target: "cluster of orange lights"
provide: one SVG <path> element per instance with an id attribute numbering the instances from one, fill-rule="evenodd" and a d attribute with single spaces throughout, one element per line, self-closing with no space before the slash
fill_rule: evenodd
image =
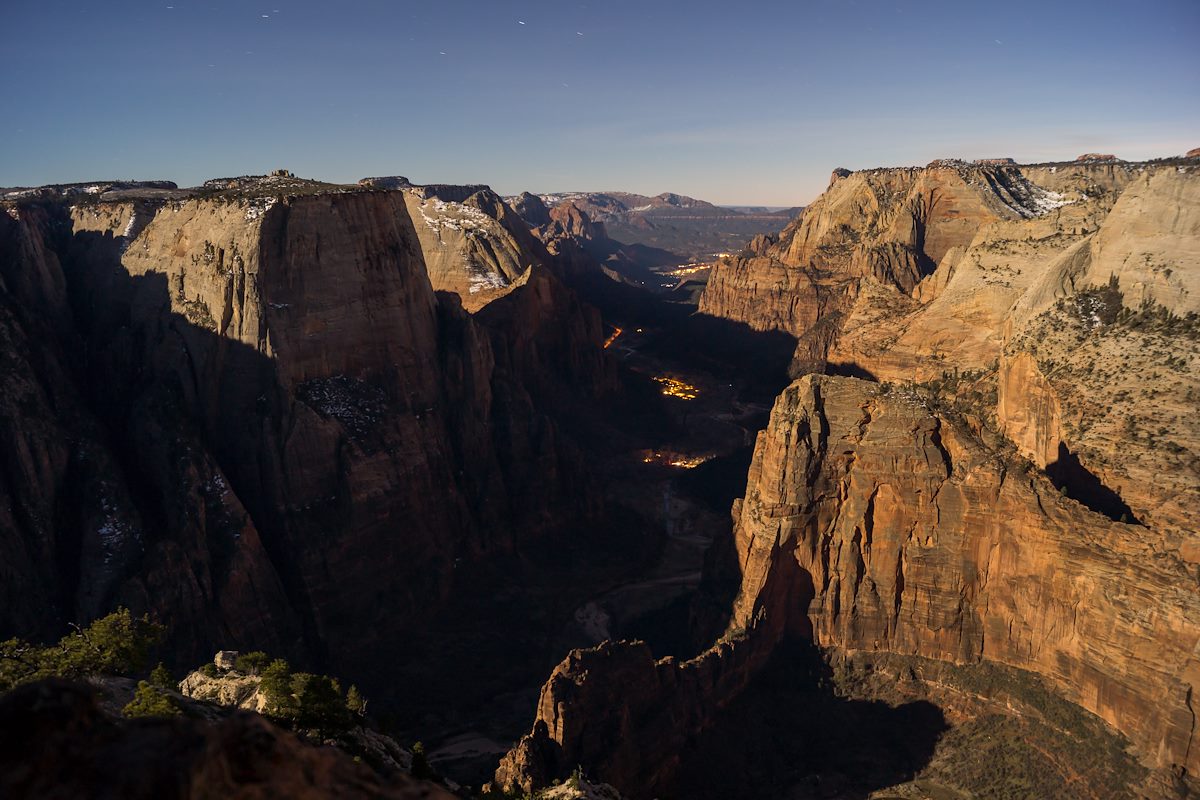
<path id="1" fill-rule="evenodd" d="M 679 380 L 670 377 L 660 376 L 653 379 L 662 386 L 661 394 L 685 400 L 693 400 L 697 398 L 699 394 L 698 388 Z"/>
<path id="2" fill-rule="evenodd" d="M 680 454 L 652 451 L 642 458 L 644 464 L 657 463 L 684 469 L 693 469 L 712 459 L 712 455 L 688 456 Z"/>
<path id="3" fill-rule="evenodd" d="M 692 264 L 687 264 L 665 273 L 665 274 L 676 277 L 681 277 L 691 275 L 711 269 L 712 263 L 694 263 Z"/>

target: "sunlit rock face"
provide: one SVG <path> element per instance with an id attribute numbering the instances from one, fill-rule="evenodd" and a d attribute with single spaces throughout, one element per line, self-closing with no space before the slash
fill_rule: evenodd
<path id="1" fill-rule="evenodd" d="M 759 330 L 783 330 L 799 338 L 795 372 L 832 370 L 896 380 L 928 380 L 946 370 L 973 370 L 995 365 L 1008 332 L 1068 293 L 1117 278 L 1132 309 L 1152 301 L 1179 315 L 1197 310 L 1198 176 L 1192 158 L 1150 163 L 1092 162 L 1026 166 L 938 162 L 926 168 L 871 170 L 843 175 L 772 242 L 763 240 L 744 257 L 722 260 L 714 269 L 700 306 L 701 312 L 744 322 Z"/>
<path id="2" fill-rule="evenodd" d="M 746 627 L 761 615 L 768 628 L 790 629 L 823 645 L 850 650 L 884 650 L 957 662 L 986 659 L 1045 675 L 1057 690 L 1127 734 L 1151 763 L 1196 769 L 1189 688 L 1200 674 L 1195 648 L 1200 641 L 1200 596 L 1195 592 L 1194 567 L 1178 554 L 1160 551 L 1161 534 L 1138 525 L 1114 522 L 1058 492 L 1046 478 L 987 448 L 960 421 L 928 410 L 916 396 L 853 379 L 808 377 L 792 385 L 777 401 L 769 428 L 760 435 L 744 499 L 736 510 L 735 536 L 743 578 L 732 625 Z"/>
<path id="3" fill-rule="evenodd" d="M 536 265 L 544 268 L 551 261 L 543 246 L 531 233 L 526 223 L 496 195 L 485 187 L 463 197 L 466 192 L 477 187 L 428 187 L 416 187 L 405 192 L 405 199 L 415 228 L 431 283 L 436 291 L 450 291 L 458 294 L 466 310 L 473 313 L 493 300 L 507 294 L 525 272 Z"/>

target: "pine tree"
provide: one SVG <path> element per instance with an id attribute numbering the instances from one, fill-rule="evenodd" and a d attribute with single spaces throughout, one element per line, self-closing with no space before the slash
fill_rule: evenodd
<path id="1" fill-rule="evenodd" d="M 172 690 L 178 687 L 168 669 L 160 662 L 151 673 L 149 680 L 150 684 L 161 689 Z"/>
<path id="2" fill-rule="evenodd" d="M 161 690 L 146 681 L 139 681 L 133 700 L 122 709 L 123 715 L 127 717 L 151 717 L 179 715 L 181 712 L 172 699 Z"/>
<path id="3" fill-rule="evenodd" d="M 365 715 L 366 711 L 367 701 L 361 694 L 355 685 L 351 685 L 346 696 L 346 707 L 353 713 L 360 716 Z"/>

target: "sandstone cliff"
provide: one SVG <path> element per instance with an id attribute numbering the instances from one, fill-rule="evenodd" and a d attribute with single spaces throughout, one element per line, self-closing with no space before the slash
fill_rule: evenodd
<path id="1" fill-rule="evenodd" d="M 9 206 L 0 221 L 3 262 L 0 320 L 4 346 L 5 460 L 1 536 L 7 553 L 0 619 L 3 630 L 28 636 L 53 635 L 67 619 L 86 618 L 119 602 L 154 613 L 175 631 L 176 657 L 193 663 L 218 643 L 324 660 L 338 673 L 361 676 L 378 668 L 378 653 L 439 608 L 453 586 L 457 567 L 589 521 L 598 510 L 580 453 L 549 412 L 562 386 L 574 383 L 578 400 L 613 389 L 613 366 L 604 358 L 598 319 L 548 273 L 523 271 L 487 321 L 472 319 L 451 294 L 434 293 L 410 190 L 383 192 L 310 185 L 249 180 L 184 198 Z M 453 202 L 494 214 L 478 245 L 505 239 L 524 256 L 533 237 L 502 203 L 477 191 Z"/>
<path id="2" fill-rule="evenodd" d="M 873 170 L 841 177 L 773 242 L 759 243 L 743 258 L 725 260 L 715 268 L 700 305 L 701 312 L 746 322 L 755 329 L 787 331 L 800 339 L 794 372 L 841 370 L 893 380 L 927 380 L 947 370 L 977 370 L 996 363 L 1010 322 L 1020 324 L 1065 294 L 1118 277 L 1132 307 L 1150 299 L 1179 314 L 1195 309 L 1197 175 L 1188 161 L 1139 164 L 1092 162 L 1024 167 L 941 162 L 925 169 Z"/>
<path id="3" fill-rule="evenodd" d="M 985 659 L 1043 674 L 1058 691 L 1127 734 L 1151 764 L 1197 769 L 1190 693 L 1200 671 L 1194 649 L 1200 641 L 1200 598 L 1195 589 L 1194 567 L 1136 525 L 1115 523 L 1058 493 L 1048 480 L 989 450 L 951 416 L 930 412 L 916 396 L 855 380 L 811 376 L 795 383 L 777 401 L 769 428 L 760 435 L 745 498 L 735 510 L 735 536 L 743 578 L 732 625 L 749 626 L 759 615 L 770 633 L 791 631 L 843 650 L 883 650 L 956 662 Z"/>
<path id="4" fill-rule="evenodd" d="M 461 197 L 464 191 L 453 191 L 459 187 L 418 187 L 405 192 L 405 198 L 417 232 L 430 280 L 435 290 L 451 291 L 459 295 L 465 308 L 473 313 L 492 300 L 508 293 L 516 280 L 534 265 L 546 266 L 549 256 L 521 219 L 500 198 L 485 187 L 458 201 L 449 198 Z"/>

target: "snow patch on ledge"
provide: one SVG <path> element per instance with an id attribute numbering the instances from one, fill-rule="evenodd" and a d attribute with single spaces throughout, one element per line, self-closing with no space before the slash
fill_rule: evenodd
<path id="1" fill-rule="evenodd" d="M 267 198 L 256 198 L 249 201 L 245 216 L 246 221 L 253 221 L 261 218 L 272 208 L 278 203 L 277 198 L 273 197 Z"/>
<path id="2" fill-rule="evenodd" d="M 1078 202 L 1060 193 L 1049 190 L 1035 184 L 1022 175 L 1016 174 L 1015 179 L 997 180 L 988 179 L 998 200 L 1023 219 L 1031 219 L 1044 216 L 1060 208 Z"/>
<path id="3" fill-rule="evenodd" d="M 463 233 L 468 236 L 476 236 L 487 232 L 495 220 L 485 213 L 471 206 L 459 203 L 447 202 L 436 198 L 423 201 L 420 207 L 420 213 L 427 226 L 438 234 L 440 240 L 444 229 Z"/>

